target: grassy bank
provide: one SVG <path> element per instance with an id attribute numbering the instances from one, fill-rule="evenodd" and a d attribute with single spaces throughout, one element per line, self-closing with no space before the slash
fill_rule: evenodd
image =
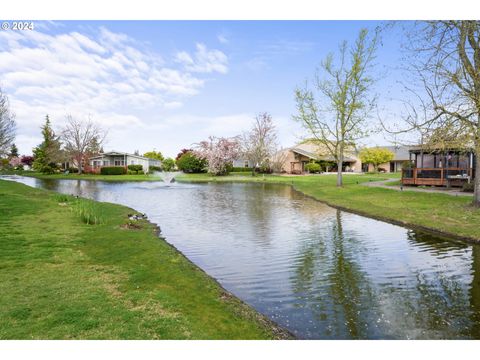
<path id="1" fill-rule="evenodd" d="M 28 187 L 17 183 L 0 180 L 0 339 L 266 339 L 280 337 L 281 332 L 249 307 L 227 293 L 214 281 L 163 240 L 158 238 L 154 226 L 145 220 L 130 222 L 127 215 L 134 211 L 118 205 L 88 201 Z"/>
<path id="2" fill-rule="evenodd" d="M 195 174 L 191 175 L 182 175 L 176 178 L 180 181 L 203 182 L 222 182 L 229 181 L 282 183 L 292 185 L 298 190 L 310 196 L 334 206 L 373 217 L 402 224 L 426 228 L 455 236 L 480 241 L 480 210 L 470 206 L 471 197 L 456 197 L 443 194 L 414 192 L 406 190 L 401 192 L 391 189 L 368 187 L 361 184 L 366 182 L 398 177 L 398 174 L 358 175 L 349 174 L 344 176 L 344 188 L 337 188 L 335 184 L 337 178 L 333 175 L 323 176 L 286 176 L 260 175 L 255 177 L 237 174 L 223 177 L 212 177 L 206 174 Z"/>
<path id="3" fill-rule="evenodd" d="M 113 182 L 126 181 L 163 181 L 160 177 L 149 174 L 121 175 L 108 175 L 86 174 L 74 174 L 76 173 L 66 174 L 63 173 L 59 174 L 45 174 L 34 172 L 23 172 L 21 173 L 15 173 L 19 175 L 33 177 L 41 179 L 65 179 L 78 180 L 109 181 Z"/>

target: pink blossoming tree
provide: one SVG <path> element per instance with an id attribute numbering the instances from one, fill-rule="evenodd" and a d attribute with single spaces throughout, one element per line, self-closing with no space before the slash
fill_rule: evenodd
<path id="1" fill-rule="evenodd" d="M 214 175 L 223 175 L 228 173 L 228 166 L 239 157 L 241 149 L 239 137 L 227 138 L 210 136 L 208 140 L 200 142 L 195 148 L 194 153 L 197 157 L 207 160 L 208 164 L 208 172 Z"/>
<path id="2" fill-rule="evenodd" d="M 16 168 L 22 164 L 22 162 L 20 158 L 21 157 L 16 156 L 14 157 L 12 157 L 9 161 L 10 166 L 14 167 L 15 168 Z"/>

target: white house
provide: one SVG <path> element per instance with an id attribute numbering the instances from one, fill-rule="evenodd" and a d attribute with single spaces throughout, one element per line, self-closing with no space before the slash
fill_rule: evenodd
<path id="1" fill-rule="evenodd" d="M 234 160 L 232 164 L 234 168 L 235 167 L 241 168 L 239 167 L 246 168 L 252 168 L 254 165 L 252 161 L 246 159 L 240 158 L 241 159 Z"/>
<path id="2" fill-rule="evenodd" d="M 95 172 L 99 172 L 101 167 L 108 166 L 117 166 L 126 167 L 129 165 L 142 165 L 145 173 L 149 173 L 149 168 L 152 166 L 161 167 L 161 160 L 153 159 L 138 155 L 114 151 L 103 153 L 97 156 L 91 157 L 89 161 L 90 168 Z"/>

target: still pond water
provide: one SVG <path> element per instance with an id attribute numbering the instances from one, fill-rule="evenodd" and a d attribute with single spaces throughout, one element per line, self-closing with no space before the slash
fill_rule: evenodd
<path id="1" fill-rule="evenodd" d="M 480 246 L 473 246 L 334 209 L 302 195 L 288 186 L 265 184 L 174 184 L 167 186 L 160 182 L 113 183 L 73 180 L 44 180 L 18 177 L 14 180 L 33 186 L 129 206 L 147 214 L 150 220 L 160 225 L 164 237 L 196 264 L 217 280 L 228 290 L 302 339 L 431 339 L 480 338 Z"/>

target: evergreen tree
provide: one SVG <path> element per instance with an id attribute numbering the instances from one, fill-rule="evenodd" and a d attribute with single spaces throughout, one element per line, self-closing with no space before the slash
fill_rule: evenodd
<path id="1" fill-rule="evenodd" d="M 56 168 L 59 166 L 56 164 L 62 160 L 62 152 L 60 148 L 60 142 L 58 138 L 55 134 L 51 126 L 50 120 L 47 114 L 45 123 L 41 128 L 42 130 L 43 142 L 33 149 L 34 160 L 33 165 L 34 170 L 39 171 L 43 173 L 53 173 Z"/>
<path id="2" fill-rule="evenodd" d="M 16 145 L 14 143 L 11 145 L 9 157 L 11 158 L 16 157 L 20 156 L 19 155 L 18 149 Z"/>
<path id="3" fill-rule="evenodd" d="M 101 153 L 103 153 L 103 148 L 100 144 L 97 137 L 94 137 L 91 141 L 87 149 L 87 152 L 89 156 L 95 156 Z"/>

